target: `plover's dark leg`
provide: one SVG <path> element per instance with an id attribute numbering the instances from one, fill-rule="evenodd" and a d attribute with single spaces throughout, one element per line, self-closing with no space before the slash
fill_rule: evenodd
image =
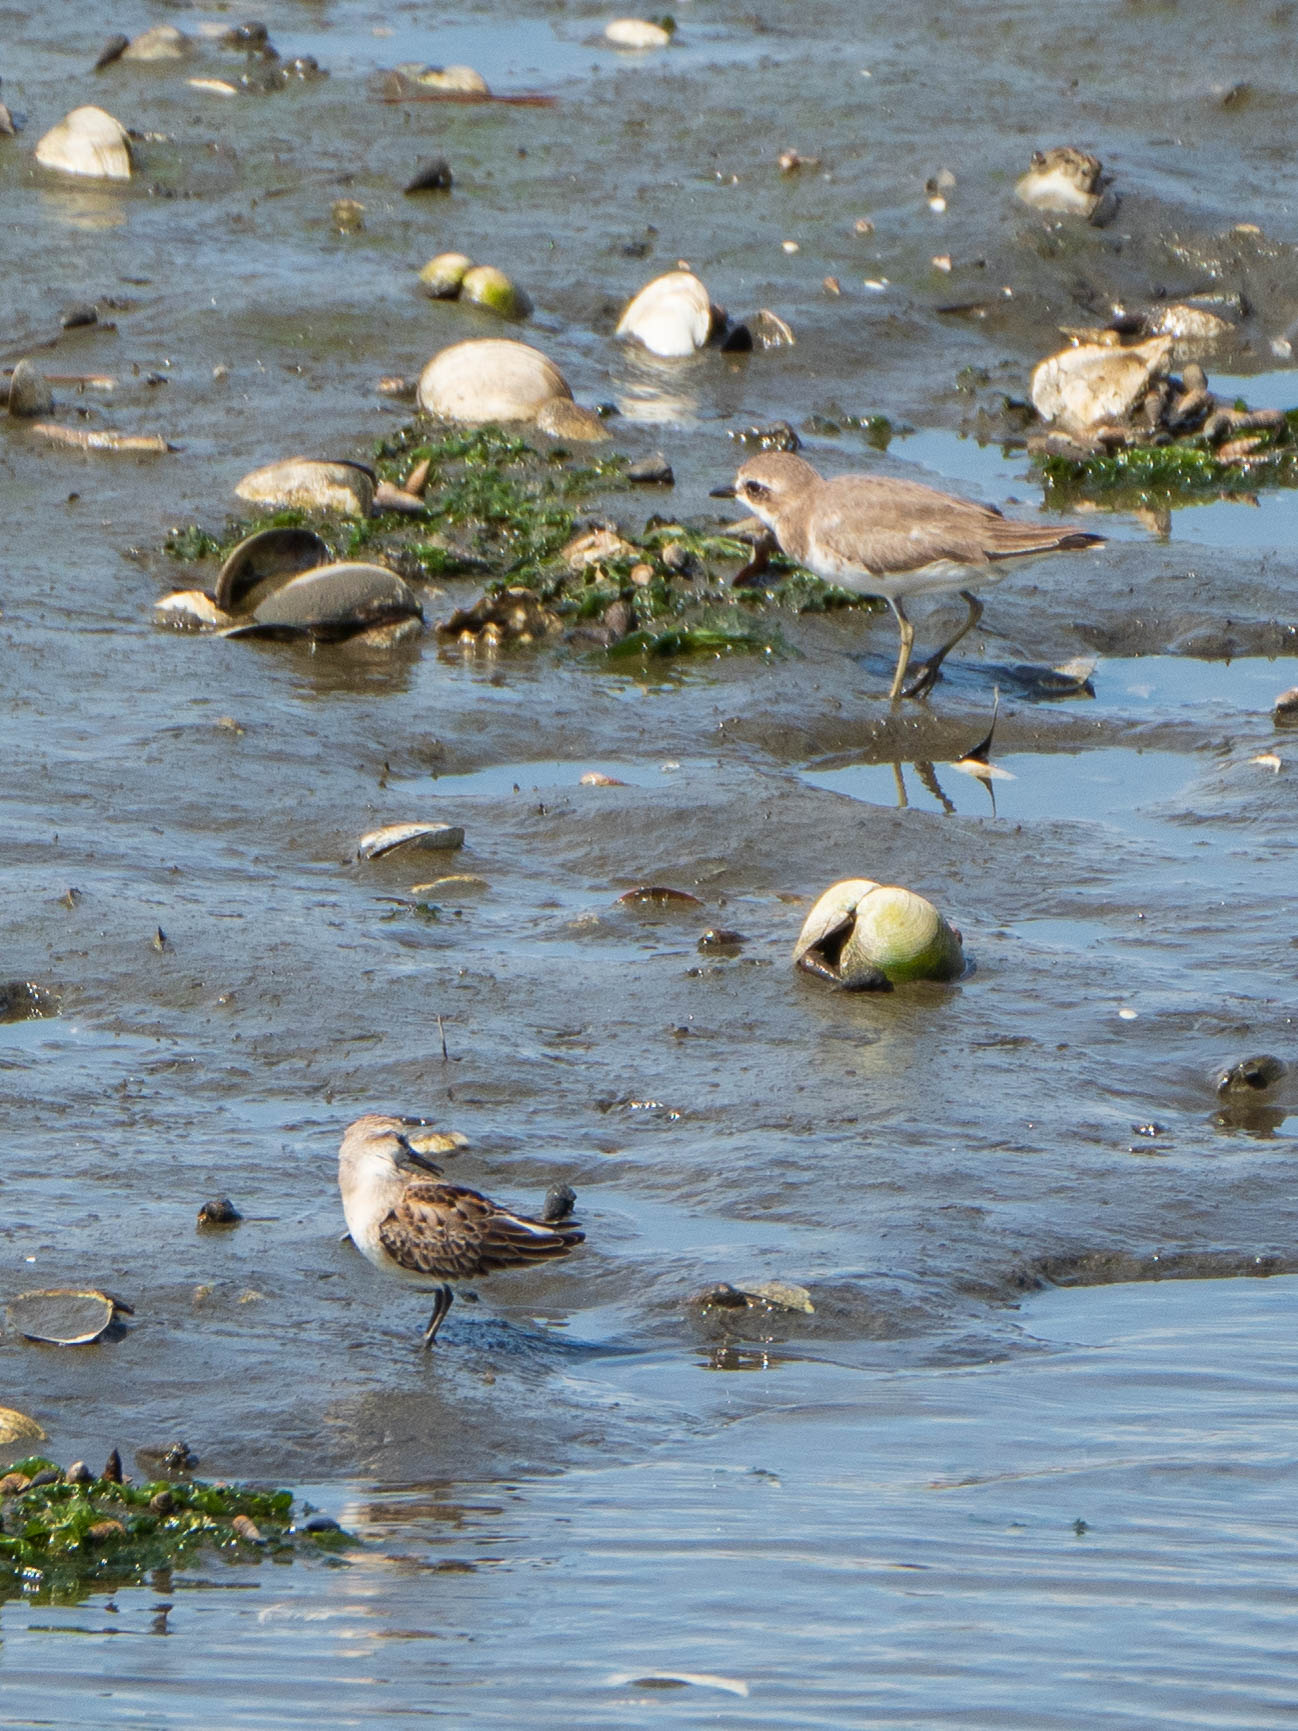
<path id="1" fill-rule="evenodd" d="M 909 661 L 915 635 L 913 623 L 907 617 L 899 600 L 889 596 L 889 604 L 897 620 L 900 638 L 899 654 L 894 678 L 889 696 L 890 703 L 895 704 L 898 700 Z"/>
<path id="2" fill-rule="evenodd" d="M 925 661 L 917 677 L 901 695 L 909 698 L 916 697 L 928 691 L 936 681 L 941 665 L 953 648 L 977 625 L 983 614 L 983 604 L 968 590 L 960 590 L 960 596 L 967 603 L 968 613 L 966 620 L 949 641 Z"/>
<path id="3" fill-rule="evenodd" d="M 449 1285 L 444 1284 L 436 1289 L 434 1310 L 424 1333 L 423 1342 L 425 1350 L 432 1348 L 441 1325 L 453 1304 L 453 1291 Z"/>

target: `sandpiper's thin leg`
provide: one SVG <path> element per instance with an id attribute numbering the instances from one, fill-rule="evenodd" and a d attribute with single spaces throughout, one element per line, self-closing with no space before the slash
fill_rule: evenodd
<path id="1" fill-rule="evenodd" d="M 966 620 L 949 641 L 925 661 L 918 676 L 902 694 L 907 697 L 917 697 L 928 691 L 936 681 L 941 665 L 953 648 L 977 625 L 983 614 L 983 604 L 968 590 L 960 590 L 960 596 L 967 603 L 968 613 Z"/>
<path id="2" fill-rule="evenodd" d="M 454 1294 L 451 1287 L 445 1284 L 436 1289 L 435 1304 L 434 1309 L 424 1333 L 423 1342 L 425 1350 L 432 1348 L 441 1325 L 452 1306 Z"/>
<path id="3" fill-rule="evenodd" d="M 899 655 L 893 682 L 889 695 L 890 703 L 895 704 L 898 700 L 908 664 L 914 639 L 914 627 L 907 617 L 899 600 L 889 597 L 889 603 L 897 620 L 900 637 Z"/>

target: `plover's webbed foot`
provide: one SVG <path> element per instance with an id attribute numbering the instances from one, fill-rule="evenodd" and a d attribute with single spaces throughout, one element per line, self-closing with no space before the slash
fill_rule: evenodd
<path id="1" fill-rule="evenodd" d="M 900 694 L 906 698 L 914 698 L 926 694 L 937 681 L 942 664 L 953 649 L 977 624 L 982 617 L 983 605 L 971 592 L 961 590 L 960 595 L 969 608 L 966 620 L 946 644 L 925 660 L 918 675 Z"/>
<path id="2" fill-rule="evenodd" d="M 454 1295 L 451 1287 L 445 1284 L 436 1289 L 434 1310 L 423 1335 L 423 1346 L 426 1351 L 433 1346 L 438 1332 L 453 1303 Z"/>

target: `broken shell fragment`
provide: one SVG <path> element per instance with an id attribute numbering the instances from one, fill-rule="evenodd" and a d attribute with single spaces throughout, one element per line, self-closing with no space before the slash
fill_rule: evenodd
<path id="1" fill-rule="evenodd" d="M 666 886 L 642 885 L 626 891 L 617 898 L 620 904 L 635 907 L 675 908 L 686 909 L 704 905 L 699 898 L 689 893 Z"/>
<path id="2" fill-rule="evenodd" d="M 1250 1098 L 1264 1093 L 1284 1079 L 1288 1072 L 1288 1065 L 1282 1060 L 1270 1054 L 1264 1054 L 1243 1060 L 1223 1070 L 1216 1078 L 1215 1087 L 1218 1097 L 1224 1099 Z"/>
<path id="3" fill-rule="evenodd" d="M 473 267 L 473 261 L 464 253 L 448 252 L 434 256 L 418 271 L 419 279 L 430 298 L 454 298 L 458 295 L 465 276 Z"/>
<path id="4" fill-rule="evenodd" d="M 164 455 L 175 448 L 160 435 L 124 434 L 112 429 L 95 429 L 71 428 L 45 422 L 35 422 L 32 427 L 31 432 L 59 445 L 87 451 L 104 451 L 126 454 Z"/>
<path id="5" fill-rule="evenodd" d="M 604 31 L 604 38 L 614 46 L 633 49 L 659 48 L 669 45 L 672 39 L 672 32 L 661 24 L 638 18 L 619 18 L 609 22 Z"/>
<path id="6" fill-rule="evenodd" d="M 899 886 L 884 886 L 872 880 L 844 880 L 823 893 L 808 914 L 793 953 L 798 968 L 851 989 L 888 989 L 892 984 L 919 979 L 952 980 L 965 971 L 961 936 L 927 899 Z"/>
<path id="7" fill-rule="evenodd" d="M 0 1023 L 4 1023 L 46 1018 L 56 1016 L 61 1008 L 59 995 L 34 981 L 19 979 L 0 983 Z"/>
<path id="8" fill-rule="evenodd" d="M 34 417 L 50 413 L 53 407 L 53 395 L 48 380 L 36 365 L 28 359 L 21 359 L 15 366 L 9 383 L 8 400 L 8 413 L 15 417 Z"/>
<path id="9" fill-rule="evenodd" d="M 706 287 L 691 271 L 677 270 L 654 279 L 638 292 L 624 309 L 615 331 L 615 337 L 635 339 L 652 353 L 667 358 L 683 357 L 695 353 L 706 345 L 714 329 L 713 307 Z"/>
<path id="10" fill-rule="evenodd" d="M 491 93 L 485 78 L 475 69 L 466 65 L 449 65 L 445 67 L 426 67 L 409 71 L 413 81 L 428 88 L 464 95 L 487 96 Z M 407 67 L 399 67 L 398 71 L 406 71 Z"/>
<path id="11" fill-rule="evenodd" d="M 111 1325 L 119 1309 L 130 1315 L 130 1308 L 99 1290 L 51 1289 L 20 1294 L 6 1305 L 6 1314 L 11 1325 L 27 1339 L 41 1343 L 63 1345 L 90 1344 L 100 1339 Z"/>
<path id="12" fill-rule="evenodd" d="M 213 594 L 216 607 L 227 612 L 252 609 L 259 599 L 257 590 L 269 580 L 286 578 L 326 565 L 330 558 L 330 549 L 317 533 L 301 527 L 280 527 L 262 530 L 247 537 L 233 548 L 221 566 Z"/>
<path id="13" fill-rule="evenodd" d="M 1042 418 L 1074 434 L 1085 434 L 1094 427 L 1126 421 L 1138 407 L 1153 384 L 1167 375 L 1172 361 L 1173 338 L 1161 335 L 1124 350 L 1094 343 L 1066 349 L 1040 362 L 1032 374 L 1031 399 Z"/>
<path id="14" fill-rule="evenodd" d="M 1101 200 L 1103 183 L 1101 162 L 1095 157 L 1070 145 L 1033 153 L 1029 171 L 1016 183 L 1015 194 L 1020 201 L 1034 208 L 1054 213 L 1092 216 Z"/>
<path id="15" fill-rule="evenodd" d="M 463 275 L 460 285 L 460 298 L 495 313 L 502 318 L 518 321 L 526 318 L 531 310 L 531 303 L 503 271 L 489 265 L 473 265 Z"/>
<path id="16" fill-rule="evenodd" d="M 428 413 L 471 424 L 493 421 L 534 421 L 542 405 L 556 397 L 571 399 L 572 392 L 556 365 L 541 352 L 525 344 L 506 339 L 472 339 L 443 349 L 423 368 L 416 398 L 421 409 Z"/>
<path id="17" fill-rule="evenodd" d="M 35 1420 L 18 1410 L 0 1406 L 0 1447 L 6 1447 L 17 1442 L 46 1440 L 47 1434 Z"/>
<path id="18" fill-rule="evenodd" d="M 35 159 L 44 167 L 73 176 L 124 181 L 131 179 L 132 165 L 126 130 L 115 118 L 97 106 L 87 105 L 75 109 L 39 140 L 35 147 Z"/>
<path id="19" fill-rule="evenodd" d="M 373 860 L 381 858 L 398 849 L 441 850 L 455 850 L 463 845 L 465 834 L 463 827 L 436 823 L 417 822 L 384 826 L 363 835 L 358 842 L 357 857 L 362 860 Z"/>
<path id="20" fill-rule="evenodd" d="M 295 457 L 273 463 L 246 475 L 235 488 L 236 496 L 250 503 L 363 517 L 368 515 L 373 499 L 375 482 L 372 472 L 355 463 Z"/>
<path id="21" fill-rule="evenodd" d="M 441 1132 L 433 1130 L 414 1130 L 406 1131 L 405 1140 L 416 1153 L 427 1155 L 455 1153 L 469 1145 L 469 1138 L 464 1133 L 456 1131 Z"/>
<path id="22" fill-rule="evenodd" d="M 224 629 L 225 636 L 265 635 L 290 637 L 305 635 L 329 642 L 406 621 L 415 630 L 422 625 L 422 609 L 413 591 L 396 573 L 380 565 L 343 562 L 302 572 L 265 596 L 253 610 L 251 620 Z"/>
<path id="23" fill-rule="evenodd" d="M 220 608 L 209 594 L 199 589 L 169 592 L 155 602 L 153 611 L 156 623 L 177 629 L 196 628 L 224 628 L 235 624 L 234 616 Z"/>
<path id="24" fill-rule="evenodd" d="M 815 1308 L 807 1288 L 792 1283 L 774 1280 L 741 1287 L 724 1281 L 691 1296 L 687 1303 L 705 1315 L 714 1310 L 768 1310 L 775 1309 L 814 1315 Z"/>

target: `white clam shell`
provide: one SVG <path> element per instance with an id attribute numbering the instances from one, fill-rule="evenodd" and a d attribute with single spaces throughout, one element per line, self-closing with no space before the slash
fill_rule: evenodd
<path id="1" fill-rule="evenodd" d="M 373 499 L 374 481 L 371 475 L 359 465 L 300 457 L 294 457 L 270 464 L 245 476 L 235 488 L 236 496 L 251 503 L 360 516 L 368 515 Z"/>
<path id="2" fill-rule="evenodd" d="M 638 49 L 663 47 L 669 45 L 672 39 L 671 32 L 660 25 L 644 19 L 628 17 L 611 20 L 604 32 L 605 39 L 615 46 Z"/>
<path id="3" fill-rule="evenodd" d="M 651 352 L 663 357 L 672 358 L 690 355 L 706 345 L 712 330 L 712 308 L 707 288 L 692 272 L 674 271 L 655 279 L 641 289 L 624 310 L 615 331 L 617 337 L 635 339 Z"/>
<path id="4" fill-rule="evenodd" d="M 90 105 L 76 108 L 39 140 L 35 147 L 35 159 L 44 167 L 74 176 L 124 181 L 131 179 L 132 165 L 126 130 L 116 119 L 99 107 Z"/>
<path id="5" fill-rule="evenodd" d="M 442 350 L 425 366 L 418 383 L 417 402 L 425 412 L 468 423 L 495 421 L 533 421 L 543 404 L 555 397 L 571 398 L 571 389 L 551 359 L 528 345 L 506 339 L 489 338 L 465 341 Z"/>
<path id="6" fill-rule="evenodd" d="M 1173 339 L 1162 335 L 1125 349 L 1096 344 L 1068 348 L 1040 362 L 1032 374 L 1031 398 L 1042 418 L 1073 432 L 1083 433 L 1094 427 L 1123 421 L 1133 412 L 1154 380 L 1166 375 L 1172 362 Z"/>

